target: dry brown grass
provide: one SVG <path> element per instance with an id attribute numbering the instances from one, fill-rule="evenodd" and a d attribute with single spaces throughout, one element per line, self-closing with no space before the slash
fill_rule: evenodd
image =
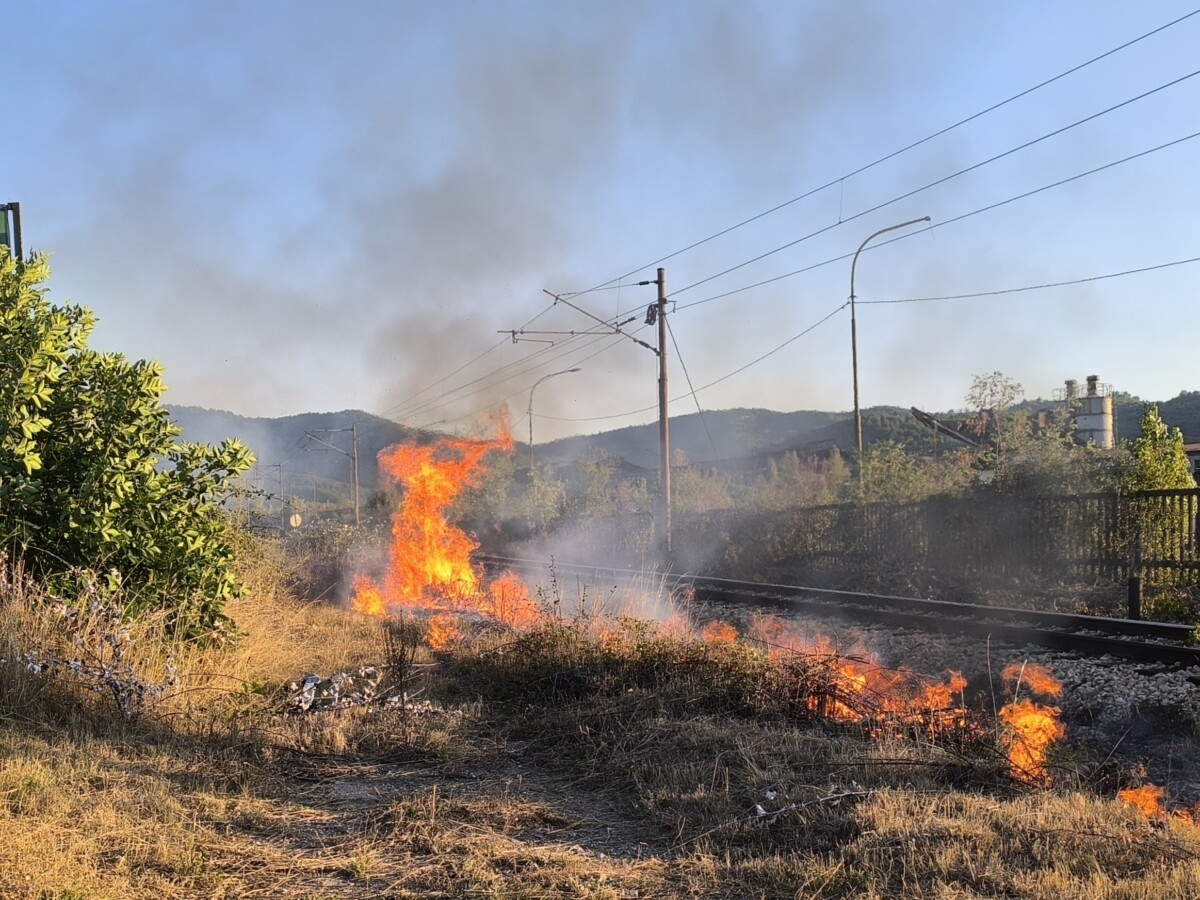
<path id="1" fill-rule="evenodd" d="M 0 734 L 0 897 L 54 900 L 144 897 L 428 897 L 1077 898 L 1077 900 L 1200 897 L 1200 831 L 1182 820 L 1152 821 L 1108 796 L 1082 789 L 1032 790 L 1011 780 L 1001 758 L 984 744 L 894 732 L 887 737 L 797 714 L 801 690 L 823 690 L 821 676 L 798 665 L 782 674 L 746 647 L 707 648 L 632 621 L 574 630 L 562 625 L 521 639 L 484 629 L 441 656 L 417 650 L 404 682 L 415 703 L 287 716 L 280 709 L 289 682 L 310 671 L 325 675 L 386 659 L 380 623 L 288 599 L 267 578 L 230 610 L 244 637 L 227 645 L 198 648 L 170 644 L 152 620 L 135 626 L 127 662 L 147 684 L 161 684 L 172 659 L 179 682 L 147 700 L 139 716 L 122 718 L 113 699 L 64 671 L 38 676 L 13 661 L 29 650 L 65 652 L 61 627 L 29 585 L 7 584 L 0 596 Z"/>

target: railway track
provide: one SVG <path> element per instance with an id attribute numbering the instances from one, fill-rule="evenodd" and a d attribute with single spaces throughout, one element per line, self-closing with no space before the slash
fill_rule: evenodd
<path id="1" fill-rule="evenodd" d="M 790 585 L 744 582 L 730 579 L 674 574 L 651 574 L 611 568 L 554 563 L 552 575 L 560 581 L 569 578 L 585 579 L 592 584 L 643 584 L 651 579 L 673 590 L 689 589 L 701 603 L 764 607 L 846 622 L 883 625 L 951 635 L 963 635 L 1097 656 L 1106 654 L 1124 659 L 1178 666 L 1200 666 L 1200 647 L 1192 643 L 1193 628 L 1187 625 L 961 603 L 957 602 Z M 476 560 L 490 570 L 509 569 L 536 577 L 550 577 L 551 569 L 545 561 L 482 555 Z"/>

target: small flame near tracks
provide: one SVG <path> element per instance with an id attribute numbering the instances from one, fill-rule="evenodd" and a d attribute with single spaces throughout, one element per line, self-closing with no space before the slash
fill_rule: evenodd
<path id="1" fill-rule="evenodd" d="M 769 615 L 756 621 L 747 637 L 764 647 L 769 658 L 780 661 L 797 654 L 823 667 L 832 687 L 830 695 L 812 698 L 813 710 L 836 722 L 867 725 L 871 733 L 880 736 L 890 727 L 898 726 L 933 736 L 954 734 L 963 739 L 978 738 L 982 732 L 967 710 L 963 694 L 967 681 L 959 672 L 949 671 L 940 679 L 933 679 L 906 668 L 889 668 L 879 665 L 864 649 L 845 651 L 823 636 L 811 638 L 798 634 L 789 624 Z"/>
<path id="2" fill-rule="evenodd" d="M 1007 731 L 1004 740 L 1011 771 L 1016 779 L 1039 784 L 1047 779 L 1046 758 L 1050 745 L 1065 738 L 1066 726 L 1061 722 L 1061 708 L 1043 704 L 1019 694 L 1022 688 L 1037 696 L 1045 698 L 1059 698 L 1062 693 L 1062 684 L 1044 667 L 1033 664 L 1011 664 L 1002 671 L 1002 679 L 1013 695 L 1011 700 L 999 709 L 999 716 Z"/>
<path id="3" fill-rule="evenodd" d="M 897 725 L 932 736 L 954 735 L 967 742 L 981 737 L 984 730 L 976 717 L 971 715 L 965 700 L 966 679 L 957 671 L 947 671 L 939 681 L 905 668 L 886 668 L 875 663 L 868 654 L 843 654 L 825 638 L 806 639 L 794 633 L 785 622 L 766 616 L 753 627 L 751 638 L 762 643 L 771 657 L 802 653 L 827 665 L 834 689 L 832 696 L 813 699 L 827 718 L 850 724 L 867 724 L 875 735 Z M 1060 709 L 1020 695 L 1023 691 L 1041 698 L 1058 698 L 1063 685 L 1045 667 L 1026 663 L 1006 666 L 1001 677 L 1012 697 L 997 711 L 1004 730 L 1000 740 L 1012 777 L 1027 784 L 1041 784 L 1047 780 L 1046 761 L 1050 746 L 1067 736 Z"/>

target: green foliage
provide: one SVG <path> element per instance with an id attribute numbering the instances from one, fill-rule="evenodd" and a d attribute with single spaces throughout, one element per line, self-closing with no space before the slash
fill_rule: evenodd
<path id="1" fill-rule="evenodd" d="M 883 502 L 914 500 L 928 492 L 916 459 L 906 453 L 902 445 L 889 441 L 872 444 L 865 451 L 860 464 L 860 476 L 864 500 Z"/>
<path id="2" fill-rule="evenodd" d="M 1196 486 L 1184 448 L 1183 435 L 1179 429 L 1171 429 L 1162 421 L 1156 404 L 1148 404 L 1141 422 L 1141 433 L 1129 446 L 1129 457 L 1121 477 L 1121 489 L 1128 492 L 1146 490 L 1192 488 Z"/>
<path id="3" fill-rule="evenodd" d="M 689 463 L 683 450 L 677 449 L 673 452 L 671 485 L 673 509 L 681 513 L 703 512 L 715 509 L 725 509 L 731 507 L 733 503 L 729 488 L 729 479 L 718 472 L 704 470 Z"/>
<path id="4" fill-rule="evenodd" d="M 1200 391 L 1182 391 L 1178 396 L 1170 400 L 1162 402 L 1159 407 L 1160 414 L 1169 422 L 1180 429 L 1184 436 L 1185 441 L 1191 440 L 1195 441 L 1200 440 Z"/>
<path id="5" fill-rule="evenodd" d="M 903 502 L 919 500 L 933 496 L 959 493 L 974 480 L 971 454 L 958 450 L 932 459 L 911 455 L 902 445 L 892 442 L 882 442 L 867 447 L 861 463 L 859 483 L 853 486 L 858 499 L 867 502 Z"/>
<path id="6" fill-rule="evenodd" d="M 564 484 L 550 472 L 536 467 L 531 470 L 529 483 L 520 508 L 526 517 L 540 533 L 546 533 L 553 522 L 557 521 L 566 506 L 566 492 Z"/>
<path id="7" fill-rule="evenodd" d="M 1014 414 L 1007 424 L 1005 452 L 988 457 L 994 476 L 990 489 L 1012 495 L 1074 495 L 1115 489 L 1115 469 L 1112 456 L 1099 451 L 1094 445 L 1081 446 L 1075 442 L 1073 410 L 1068 406 L 1048 413 L 1042 426 L 1035 430 L 1029 417 L 1023 413 Z"/>
<path id="8" fill-rule="evenodd" d="M 586 454 L 578 461 L 573 481 L 568 488 L 567 506 L 570 512 L 577 515 L 598 516 L 610 516 L 616 511 L 615 506 L 617 475 L 621 462 L 619 458 L 605 451 L 594 451 Z"/>
<path id="9" fill-rule="evenodd" d="M 738 505 L 743 508 L 759 508 L 777 510 L 800 506 L 809 506 L 837 502 L 850 477 L 845 461 L 835 448 L 826 460 L 814 456 L 802 459 L 797 451 L 789 450 L 780 457 L 769 457 L 765 474 L 761 474 L 739 493 Z"/>
<path id="10" fill-rule="evenodd" d="M 1000 372 L 996 371 L 989 374 L 973 376 L 972 384 L 965 398 L 968 405 L 975 410 L 990 410 L 1001 411 L 1010 408 L 1022 397 L 1024 388 L 1019 383 Z"/>
<path id="11" fill-rule="evenodd" d="M 987 375 L 975 375 L 965 398 L 968 405 L 975 413 L 975 432 L 988 449 L 987 454 L 992 465 L 998 463 L 1008 454 L 1017 450 L 1020 445 L 1031 433 L 1031 427 L 1027 416 L 1011 409 L 1023 396 L 1023 388 L 1019 383 L 997 371 Z"/>
<path id="12" fill-rule="evenodd" d="M 0 529 L 12 559 L 20 560 L 30 573 L 70 589 L 83 571 L 104 571 L 109 589 L 131 599 L 126 614 L 135 616 L 155 608 L 168 609 L 176 627 L 188 633 L 206 632 L 221 620 L 223 604 L 239 593 L 240 586 L 232 571 L 233 551 L 223 503 L 232 492 L 234 479 L 252 465 L 251 453 L 236 440 L 212 447 L 177 441 L 179 431 L 160 402 L 165 389 L 160 365 L 86 348 L 95 317 L 84 306 L 52 307 L 41 285 L 50 275 L 44 256 L 19 263 L 0 250 L 0 441 Z"/>
<path id="13" fill-rule="evenodd" d="M 1142 491 L 1195 488 L 1195 484 L 1183 446 L 1182 433 L 1177 429 L 1169 429 L 1160 417 L 1156 404 L 1148 404 L 1142 419 L 1140 436 L 1130 442 L 1120 477 L 1120 489 L 1127 495 Z M 1118 525 L 1122 543 L 1127 547 L 1132 571 L 1138 571 L 1141 561 L 1148 557 L 1172 558 L 1186 542 L 1190 527 L 1190 514 L 1182 507 L 1177 508 L 1131 497 L 1124 503 Z M 1142 574 L 1146 584 L 1160 587 L 1171 580 L 1172 574 L 1159 569 Z"/>

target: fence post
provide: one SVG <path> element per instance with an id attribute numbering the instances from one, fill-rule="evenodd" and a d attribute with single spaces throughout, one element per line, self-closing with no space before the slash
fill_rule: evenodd
<path id="1" fill-rule="evenodd" d="M 1141 577 L 1135 574 L 1131 574 L 1128 580 L 1127 601 L 1127 618 L 1134 620 L 1141 620 L 1141 604 L 1142 600 L 1141 587 Z"/>
<path id="2" fill-rule="evenodd" d="M 1141 620 L 1142 588 L 1140 573 L 1141 557 L 1140 547 L 1141 541 L 1140 531 L 1133 536 L 1130 547 L 1130 563 L 1127 592 L 1127 618 L 1134 620 Z"/>

